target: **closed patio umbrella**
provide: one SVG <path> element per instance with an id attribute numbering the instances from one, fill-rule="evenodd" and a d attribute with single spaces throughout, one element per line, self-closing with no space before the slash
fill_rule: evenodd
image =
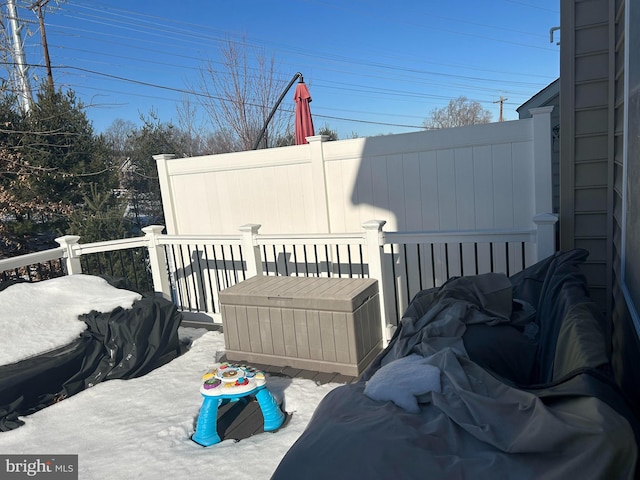
<path id="1" fill-rule="evenodd" d="M 301 79 L 296 88 L 294 96 L 294 99 L 296 103 L 295 114 L 295 141 L 296 145 L 305 144 L 307 143 L 306 137 L 314 135 L 314 129 L 309 104 L 312 101 L 307 86 Z"/>

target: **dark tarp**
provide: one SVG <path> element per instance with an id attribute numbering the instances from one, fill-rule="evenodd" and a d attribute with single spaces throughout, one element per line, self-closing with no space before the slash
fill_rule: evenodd
<path id="1" fill-rule="evenodd" d="M 356 383 L 335 388 L 319 404 L 307 428 L 283 458 L 275 472 L 273 479 L 303 478 L 307 479 L 472 478 L 564 479 L 568 477 L 634 479 L 637 454 L 636 423 L 609 373 L 610 340 L 608 323 L 588 297 L 586 281 L 579 267 L 588 254 L 583 249 L 557 254 L 509 278 L 496 274 L 452 279 L 440 288 L 423 291 L 411 302 L 391 342 Z M 421 379 L 406 374 L 406 360 L 419 356 L 426 372 L 439 371 L 439 388 L 414 393 L 420 406 L 418 414 L 400 407 Z M 375 399 L 367 391 L 384 372 L 388 397 Z"/>
<path id="2" fill-rule="evenodd" d="M 80 317 L 89 326 L 76 341 L 52 351 L 11 364 L 0 366 L 0 431 L 6 431 L 19 427 L 24 423 L 18 417 L 28 415 L 102 381 L 110 379 L 127 379 L 143 375 L 181 353 L 177 330 L 182 317 L 172 303 L 160 297 L 150 296 L 136 301 L 130 309 L 119 308 L 107 313 L 91 312 Z"/>

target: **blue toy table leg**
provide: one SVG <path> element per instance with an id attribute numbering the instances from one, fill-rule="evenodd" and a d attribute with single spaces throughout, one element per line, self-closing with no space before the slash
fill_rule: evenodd
<path id="1" fill-rule="evenodd" d="M 256 398 L 260 406 L 264 420 L 264 431 L 270 431 L 277 430 L 282 424 L 284 422 L 285 416 L 277 404 L 270 392 L 265 388 L 261 388 L 256 394 Z"/>
<path id="2" fill-rule="evenodd" d="M 193 441 L 203 446 L 207 447 L 220 442 L 221 440 L 217 432 L 217 416 L 219 399 L 214 397 L 204 396 L 204 400 L 200 410 L 200 412 L 196 427 L 196 431 L 192 437 Z"/>

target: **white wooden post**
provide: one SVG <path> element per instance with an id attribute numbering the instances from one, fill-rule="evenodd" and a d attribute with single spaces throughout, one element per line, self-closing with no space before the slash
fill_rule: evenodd
<path id="1" fill-rule="evenodd" d="M 329 137 L 325 135 L 315 135 L 315 136 L 306 137 L 309 145 L 312 174 L 314 188 L 313 189 L 314 200 L 318 222 L 316 227 L 317 231 L 332 233 L 331 229 L 328 205 L 328 198 L 326 176 L 324 161 L 323 142 L 327 141 Z"/>
<path id="2" fill-rule="evenodd" d="M 82 269 L 79 256 L 76 255 L 73 247 L 79 243 L 80 236 L 72 235 L 66 235 L 61 237 L 55 238 L 55 240 L 59 245 L 65 249 L 64 258 L 65 256 L 67 275 L 82 274 Z"/>
<path id="3" fill-rule="evenodd" d="M 552 146 L 551 113 L 554 106 L 534 108 L 529 110 L 532 116 L 533 126 L 534 185 L 535 199 L 534 207 L 536 214 L 532 219 L 537 228 L 536 254 L 539 261 L 555 253 L 555 224 L 559 218 L 552 213 Z"/>
<path id="4" fill-rule="evenodd" d="M 384 243 L 382 228 L 387 222 L 384 220 L 371 220 L 361 225 L 365 231 L 365 236 L 369 273 L 369 277 L 378 280 L 380 308 L 382 336 L 383 340 L 383 347 L 386 347 L 391 338 L 395 326 L 387 323 L 385 293 L 385 286 L 383 266 L 383 252 L 382 247 Z"/>
<path id="5" fill-rule="evenodd" d="M 550 106 L 530 109 L 533 123 L 533 147 L 534 169 L 535 214 L 552 213 L 552 144 L 551 113 L 554 107 Z"/>
<path id="6" fill-rule="evenodd" d="M 171 301 L 170 286 L 168 276 L 168 271 L 164 247 L 158 243 L 158 238 L 162 233 L 164 226 L 160 225 L 153 225 L 142 228 L 142 232 L 145 233 L 145 237 L 147 244 L 154 288 L 156 295 L 160 295 L 166 299 Z"/>
<path id="7" fill-rule="evenodd" d="M 557 215 L 550 213 L 543 213 L 534 216 L 532 221 L 536 224 L 537 230 L 536 250 L 537 256 L 537 262 L 554 254 L 556 250 L 555 245 L 555 224 L 558 219 Z"/>
<path id="8" fill-rule="evenodd" d="M 262 260 L 259 246 L 256 243 L 255 239 L 261 226 L 260 224 L 247 224 L 240 227 L 239 229 L 242 233 L 242 246 L 247 266 L 247 277 L 250 278 L 259 275 L 263 275 Z"/>
<path id="9" fill-rule="evenodd" d="M 178 234 L 175 220 L 176 216 L 175 211 L 176 213 L 173 191 L 171 184 L 169 180 L 168 167 L 167 165 L 168 161 L 175 158 L 175 154 L 162 154 L 158 155 L 154 155 L 153 158 L 156 162 L 162 203 L 167 233 L 173 235 Z"/>

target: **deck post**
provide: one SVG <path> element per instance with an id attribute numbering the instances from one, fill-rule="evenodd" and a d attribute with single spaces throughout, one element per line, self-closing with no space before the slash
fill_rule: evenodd
<path id="1" fill-rule="evenodd" d="M 537 262 L 554 254 L 556 250 L 555 231 L 555 225 L 558 220 L 557 215 L 549 213 L 543 213 L 534 216 L 532 221 L 536 224 L 537 230 L 536 248 Z"/>
<path id="2" fill-rule="evenodd" d="M 67 235 L 60 237 L 54 239 L 65 251 L 64 253 L 66 269 L 68 275 L 81 274 L 82 272 L 82 268 L 79 256 L 76 255 L 73 247 L 79 243 L 80 236 L 72 235 Z"/>
<path id="3" fill-rule="evenodd" d="M 385 286 L 383 266 L 383 254 L 382 247 L 384 243 L 383 232 L 383 227 L 387 222 L 384 220 L 371 220 L 361 225 L 365 232 L 365 236 L 369 273 L 369 277 L 378 280 L 381 325 L 383 342 L 383 348 L 386 347 L 391 338 L 394 326 L 387 323 L 385 295 Z"/>
<path id="4" fill-rule="evenodd" d="M 160 225 L 153 225 L 142 228 L 142 231 L 145 235 L 149 257 L 154 289 L 156 295 L 160 295 L 167 300 L 171 300 L 170 286 L 168 276 L 168 271 L 164 246 L 158 243 L 158 238 L 162 233 L 164 226 Z"/>
<path id="5" fill-rule="evenodd" d="M 535 197 L 534 204 L 535 212 L 540 214 L 552 212 L 552 142 L 551 113 L 554 107 L 548 106 L 546 107 L 533 108 L 528 111 L 532 115 L 533 125 L 533 148 L 534 170 L 534 191 Z"/>
<path id="6" fill-rule="evenodd" d="M 321 231 L 332 233 L 328 203 L 328 196 L 323 143 L 327 141 L 329 137 L 325 135 L 317 135 L 308 137 L 307 138 L 310 153 L 311 169 L 314 188 L 313 189 L 314 203 L 316 207 L 317 228 Z"/>
<path id="7" fill-rule="evenodd" d="M 261 226 L 260 224 L 246 224 L 238 228 L 242 233 L 242 248 L 245 253 L 244 256 L 246 261 L 247 277 L 250 278 L 259 275 L 263 275 L 262 260 L 259 246 L 257 244 L 255 239 Z"/>
<path id="8" fill-rule="evenodd" d="M 170 182 L 170 176 L 168 172 L 168 165 L 169 161 L 175 158 L 175 154 L 161 154 L 151 156 L 156 162 L 158 176 L 160 187 L 161 198 L 166 226 L 167 232 L 172 235 L 177 233 L 177 226 L 175 221 L 176 215 L 176 208 L 173 187 Z"/>

